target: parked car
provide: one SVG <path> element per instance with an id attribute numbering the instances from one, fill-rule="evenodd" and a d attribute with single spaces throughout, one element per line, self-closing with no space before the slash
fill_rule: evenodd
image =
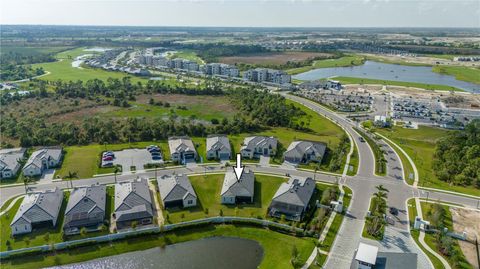
<path id="1" fill-rule="evenodd" d="M 155 156 L 161 156 L 161 153 L 156 151 L 154 151 L 150 153 L 152 154 L 150 155 Z"/>
<path id="2" fill-rule="evenodd" d="M 101 159 L 104 161 L 112 161 L 113 159 L 113 157 L 111 156 L 105 156 Z"/>
<path id="3" fill-rule="evenodd" d="M 102 165 L 102 167 L 112 167 L 113 166 L 113 162 L 103 162 Z"/>
<path id="4" fill-rule="evenodd" d="M 152 159 L 155 160 L 161 160 L 162 158 L 162 156 L 160 155 L 152 155 Z"/>
<path id="5" fill-rule="evenodd" d="M 158 148 L 151 148 L 147 150 L 151 153 L 157 152 L 160 152 L 160 149 Z"/>
<path id="6" fill-rule="evenodd" d="M 398 209 L 394 207 L 390 207 L 389 212 L 393 215 L 397 216 L 398 214 Z"/>
<path id="7" fill-rule="evenodd" d="M 365 142 L 365 139 L 364 138 L 360 136 L 359 139 L 360 142 Z"/>
<path id="8" fill-rule="evenodd" d="M 154 151 L 160 151 L 159 147 L 156 145 L 151 145 L 147 147 L 147 149 L 149 152 Z"/>
<path id="9" fill-rule="evenodd" d="M 104 158 L 105 156 L 109 156 L 114 157 L 114 153 L 110 151 L 106 152 L 103 153 Z"/>

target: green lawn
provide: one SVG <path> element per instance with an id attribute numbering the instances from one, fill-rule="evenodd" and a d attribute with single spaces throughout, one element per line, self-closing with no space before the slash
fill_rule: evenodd
<path id="1" fill-rule="evenodd" d="M 189 209 L 174 209 L 164 210 L 164 215 L 169 214 L 169 223 L 174 223 L 207 217 L 220 216 L 220 210 L 222 210 L 224 216 L 257 217 L 265 218 L 267 214 L 267 210 L 273 196 L 282 182 L 286 182 L 286 178 L 261 175 L 255 175 L 255 189 L 254 204 L 235 205 L 222 205 L 220 201 L 221 197 L 220 193 L 222 188 L 224 178 L 224 174 L 214 174 L 216 175 L 198 176 L 189 177 L 193 187 L 198 197 L 197 206 Z M 208 215 L 204 212 L 208 207 Z"/>
<path id="2" fill-rule="evenodd" d="M 293 75 L 309 71 L 313 69 L 319 68 L 342 67 L 361 65 L 365 62 L 365 58 L 362 56 L 357 55 L 354 55 L 350 56 L 345 56 L 340 58 L 334 59 L 317 60 L 311 65 L 287 70 L 287 73 Z"/>
<path id="3" fill-rule="evenodd" d="M 69 195 L 69 192 L 65 192 L 63 201 L 62 206 L 59 213 L 59 217 L 57 220 L 57 224 L 55 228 L 46 227 L 42 228 L 38 228 L 31 233 L 22 235 L 18 235 L 13 238 L 11 234 L 10 224 L 22 202 L 23 198 L 19 199 L 11 209 L 5 214 L 1 216 L 0 221 L 1 225 L 0 250 L 3 251 L 8 250 L 7 241 L 10 243 L 10 248 L 15 249 L 33 246 L 48 244 L 52 242 L 62 242 L 62 228 L 63 224 L 64 214 L 66 208 Z M 45 236 L 48 232 L 49 236 L 48 242 L 45 237 Z"/>
<path id="4" fill-rule="evenodd" d="M 362 237 L 367 238 L 374 240 L 381 241 L 383 238 L 386 224 L 382 227 L 381 232 L 376 236 L 369 234 L 367 230 L 367 226 L 368 224 L 366 220 L 364 225 L 362 233 Z M 369 210 L 372 214 L 376 213 L 374 211 L 378 202 L 381 202 L 381 200 L 377 200 L 379 199 L 375 197 L 373 197 L 370 199 L 370 203 Z M 382 215 L 386 213 L 387 212 L 377 212 L 377 214 Z M 386 202 L 386 200 L 383 200 L 383 202 L 387 203 Z"/>
<path id="5" fill-rule="evenodd" d="M 344 210 L 342 214 L 336 214 L 328 232 L 325 238 L 325 239 L 320 247 L 323 250 L 328 252 L 331 248 L 337 235 L 338 230 L 339 230 L 344 218 L 344 216 L 350 204 L 352 197 L 352 191 L 349 187 L 343 186 L 345 193 L 343 200 L 344 208 Z"/>
<path id="6" fill-rule="evenodd" d="M 73 172 L 77 172 L 79 178 L 89 178 L 96 174 L 113 172 L 113 168 L 99 168 L 101 153 L 107 150 L 111 151 L 133 148 L 144 148 L 149 145 L 154 144 L 158 145 L 161 149 L 166 159 L 168 160 L 170 155 L 168 145 L 166 141 L 148 141 L 146 142 L 137 142 L 117 144 L 109 144 L 105 145 L 95 144 L 84 146 L 68 146 L 64 148 L 66 153 L 61 168 L 56 171 L 56 177 L 64 177 L 69 171 Z M 143 168 L 136 168 L 139 170 L 144 169 Z M 125 167 L 122 169 L 130 169 Z"/>
<path id="7" fill-rule="evenodd" d="M 162 235 L 151 235 L 128 239 L 116 242 L 113 244 L 102 244 L 78 248 L 65 251 L 57 251 L 56 255 L 33 255 L 9 261 L 2 261 L 2 269 L 8 269 L 12 268 L 19 269 L 27 269 L 59 265 L 63 264 L 80 262 L 107 256 L 115 255 L 131 251 L 137 251 L 157 247 L 163 247 L 166 245 L 216 236 L 223 236 L 244 238 L 258 241 L 263 248 L 265 254 L 259 268 L 291 268 L 290 261 L 293 246 L 297 247 L 300 257 L 300 261 L 305 262 L 309 256 L 315 245 L 313 238 L 300 238 L 264 229 L 241 226 L 227 225 L 218 225 L 199 228 L 195 228 L 172 232 Z"/>
<path id="8" fill-rule="evenodd" d="M 339 80 L 342 84 L 372 84 L 389 85 L 409 87 L 420 88 L 428 90 L 456 91 L 460 91 L 463 92 L 464 90 L 450 86 L 445 85 L 427 84 L 412 82 L 393 81 L 389 80 L 383 80 L 363 78 L 348 77 L 344 77 L 338 76 L 340 77 L 335 77 L 335 80 Z"/>
<path id="9" fill-rule="evenodd" d="M 97 79 L 106 80 L 110 77 L 120 79 L 127 76 L 132 77 L 132 82 L 142 81 L 146 83 L 147 79 L 133 76 L 125 73 L 119 72 L 108 71 L 101 69 L 95 69 L 84 66 L 81 68 L 76 68 L 71 65 L 72 61 L 78 56 L 86 54 L 94 54 L 95 52 L 84 50 L 87 48 L 81 47 L 61 52 L 56 55 L 58 61 L 54 62 L 34 64 L 31 66 L 34 68 L 42 67 L 46 71 L 50 72 L 51 74 L 41 77 L 40 79 L 53 81 L 60 80 L 71 81 Z"/>
<path id="10" fill-rule="evenodd" d="M 354 150 L 351 156 L 349 165 L 350 167 L 349 168 L 347 172 L 347 175 L 351 176 L 355 176 L 356 175 L 358 171 L 359 159 L 358 151 L 356 146 L 354 146 Z M 352 170 L 350 170 L 350 168 L 351 166 Z"/>
<path id="11" fill-rule="evenodd" d="M 205 63 L 195 52 L 191 51 L 179 51 L 177 52 L 176 52 L 169 57 L 171 59 L 177 58 L 181 58 L 192 61 L 196 62 L 199 64 L 205 64 Z"/>
<path id="12" fill-rule="evenodd" d="M 435 147 L 435 143 L 439 138 L 444 137 L 447 133 L 452 131 L 433 127 L 419 126 L 419 129 L 409 129 L 395 126 L 391 129 L 375 129 L 375 131 L 387 137 L 404 149 L 407 154 L 412 158 L 419 172 L 419 187 L 427 187 L 459 192 L 472 195 L 480 196 L 480 189 L 475 188 L 452 185 L 446 182 L 439 180 L 435 175 L 432 168 L 432 164 L 434 156 Z"/>
<path id="13" fill-rule="evenodd" d="M 459 66 L 451 66 L 437 65 L 432 68 L 432 71 L 442 74 L 455 76 L 456 79 L 459 80 L 465 81 L 477 84 L 480 84 L 480 68 L 471 67 Z"/>
<path id="14" fill-rule="evenodd" d="M 419 239 L 419 231 L 413 229 L 414 221 L 416 216 L 418 215 L 416 207 L 415 198 L 414 200 L 413 198 L 408 200 L 407 207 L 410 223 L 411 228 L 410 232 L 412 237 L 416 243 L 419 248 L 425 253 L 432 263 L 435 269 L 442 269 L 444 268 L 442 262 L 436 257 L 425 249 L 420 243 L 418 237 Z"/>
<path id="15" fill-rule="evenodd" d="M 445 258 L 452 267 L 453 268 L 458 268 L 473 269 L 473 266 L 469 264 L 462 252 L 457 239 L 453 240 L 454 244 L 454 249 L 459 253 L 460 253 L 459 257 L 459 261 L 456 267 L 454 263 L 451 256 L 447 256 L 443 255 L 440 251 L 438 251 L 437 245 L 434 233 L 425 233 L 425 241 L 430 248 L 434 250 Z M 449 231 L 453 231 L 453 221 L 451 213 L 448 206 L 442 205 L 446 213 L 444 225 Z M 421 202 L 421 205 L 423 214 L 423 218 L 431 222 L 430 215 L 433 204 L 424 202 Z"/>

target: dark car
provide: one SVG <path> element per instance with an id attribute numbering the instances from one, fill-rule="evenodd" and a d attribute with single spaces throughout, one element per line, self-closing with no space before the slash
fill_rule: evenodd
<path id="1" fill-rule="evenodd" d="M 364 138 L 360 136 L 359 139 L 360 142 L 365 142 L 365 139 Z"/>
<path id="2" fill-rule="evenodd" d="M 389 211 L 390 213 L 391 214 L 397 216 L 398 214 L 398 209 L 394 207 L 390 207 Z"/>

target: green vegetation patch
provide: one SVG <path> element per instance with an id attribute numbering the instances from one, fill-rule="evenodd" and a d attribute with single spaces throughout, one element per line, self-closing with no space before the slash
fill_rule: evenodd
<path id="1" fill-rule="evenodd" d="M 383 80 L 363 78 L 345 77 L 340 76 L 334 78 L 339 81 L 343 84 L 372 84 L 387 85 L 391 85 L 409 87 L 419 88 L 429 90 L 453 91 L 457 91 L 464 92 L 464 90 L 454 87 L 445 85 L 429 84 L 420 83 L 412 82 L 394 81 L 390 80 Z"/>
<path id="2" fill-rule="evenodd" d="M 438 73 L 442 74 L 455 76 L 456 79 L 459 80 L 465 81 L 477 84 L 480 84 L 480 68 L 471 67 L 459 66 L 451 66 L 437 65 L 432 68 L 432 71 Z"/>
<path id="3" fill-rule="evenodd" d="M 323 68 L 340 67 L 355 66 L 364 64 L 365 60 L 366 59 L 362 56 L 357 55 L 353 55 L 351 56 L 347 56 L 336 59 L 317 60 L 310 66 L 306 66 L 287 70 L 287 73 L 293 75 L 306 72 L 317 68 Z"/>
<path id="4" fill-rule="evenodd" d="M 450 191 L 454 191 L 472 195 L 480 196 L 480 190 L 457 185 L 452 185 L 447 182 L 439 180 L 435 174 L 432 167 L 437 139 L 447 136 L 452 131 L 433 127 L 421 126 L 417 129 L 402 128 L 402 127 L 395 126 L 391 129 L 375 129 L 375 131 L 389 138 L 403 149 L 412 159 L 416 166 L 419 173 L 419 186 L 425 187 L 436 188 Z"/>

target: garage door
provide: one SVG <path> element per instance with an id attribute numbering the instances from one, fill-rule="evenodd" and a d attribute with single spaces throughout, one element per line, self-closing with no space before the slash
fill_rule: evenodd
<path id="1" fill-rule="evenodd" d="M 223 160 L 228 159 L 230 158 L 230 154 L 226 153 L 220 153 L 219 156 L 219 158 Z"/>

